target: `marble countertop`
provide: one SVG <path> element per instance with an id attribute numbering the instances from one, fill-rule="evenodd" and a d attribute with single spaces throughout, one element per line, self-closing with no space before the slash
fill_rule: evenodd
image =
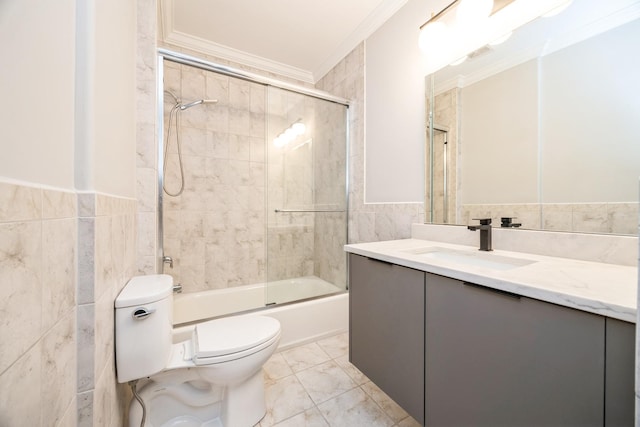
<path id="1" fill-rule="evenodd" d="M 398 240 L 346 245 L 345 251 L 427 272 L 477 284 L 556 304 L 634 323 L 636 322 L 637 288 L 638 279 L 636 267 L 632 267 L 507 251 L 480 252 L 474 247 L 417 239 Z M 478 265 L 474 265 L 473 258 L 482 258 Z M 492 259 L 499 263 L 492 267 Z M 507 269 L 500 269 L 505 261 Z M 453 257 L 447 257 L 447 253 L 452 253 Z M 434 256 L 443 253 L 443 257 Z"/>

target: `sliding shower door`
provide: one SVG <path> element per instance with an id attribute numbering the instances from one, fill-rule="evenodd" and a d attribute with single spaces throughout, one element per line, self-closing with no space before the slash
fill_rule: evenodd
<path id="1" fill-rule="evenodd" d="M 267 90 L 267 138 L 266 142 L 267 170 L 267 226 L 266 265 L 267 269 L 266 304 L 277 304 L 345 291 L 347 280 L 346 257 L 342 248 L 347 242 L 347 106 L 269 86 Z"/>

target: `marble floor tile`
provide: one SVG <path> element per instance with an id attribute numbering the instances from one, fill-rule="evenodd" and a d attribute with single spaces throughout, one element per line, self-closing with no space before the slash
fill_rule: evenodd
<path id="1" fill-rule="evenodd" d="M 281 353 L 275 353 L 263 367 L 265 379 L 265 381 L 271 381 L 286 377 L 293 374 L 292 370 L 287 363 Z"/>
<path id="2" fill-rule="evenodd" d="M 267 414 L 255 427 L 416 427 L 420 425 L 387 395 L 373 383 L 348 360 L 348 334 L 345 333 L 293 348 L 274 354 L 264 366 L 264 373 L 266 389 Z"/>
<path id="3" fill-rule="evenodd" d="M 395 423 L 408 417 L 407 411 L 405 411 L 377 386 L 372 382 L 368 382 L 360 387 L 381 407 L 381 408 Z"/>
<path id="4" fill-rule="evenodd" d="M 370 381 L 365 375 L 352 364 L 348 361 L 348 355 L 347 355 L 334 359 L 334 360 L 352 379 L 356 384 L 361 385 L 366 383 Z"/>
<path id="5" fill-rule="evenodd" d="M 267 384 L 265 392 L 267 411 L 265 417 L 261 420 L 260 425 L 262 427 L 272 426 L 279 422 L 312 408 L 314 404 L 306 391 L 295 375 L 291 375 Z"/>
<path id="6" fill-rule="evenodd" d="M 333 361 L 329 361 L 324 363 L 297 373 L 296 375 L 309 394 L 313 401 L 318 404 L 337 396 L 356 387 L 356 385 L 346 373 Z"/>
<path id="7" fill-rule="evenodd" d="M 367 427 L 391 427 L 394 423 L 370 397 L 363 391 L 359 387 L 348 392 L 342 394 L 318 406 L 318 408 L 331 427 L 354 427 L 358 426 Z"/>
<path id="8" fill-rule="evenodd" d="M 330 359 L 329 355 L 315 342 L 287 350 L 281 353 L 286 361 L 295 373 L 327 361 Z"/>
<path id="9" fill-rule="evenodd" d="M 348 333 L 345 333 L 317 341 L 318 345 L 332 358 L 336 358 L 342 356 L 348 355 L 349 347 L 348 337 Z"/>
<path id="10" fill-rule="evenodd" d="M 330 427 L 327 422 L 320 413 L 318 409 L 314 407 L 304 412 L 290 418 L 275 425 L 274 427 Z"/>

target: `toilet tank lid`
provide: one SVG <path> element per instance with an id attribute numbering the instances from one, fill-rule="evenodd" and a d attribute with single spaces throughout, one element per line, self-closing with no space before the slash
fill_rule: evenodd
<path id="1" fill-rule="evenodd" d="M 159 274 L 161 275 L 144 275 L 132 277 L 119 294 L 115 301 L 115 308 L 121 308 L 135 306 L 152 303 L 163 299 L 172 294 L 173 278 L 169 275 Z"/>

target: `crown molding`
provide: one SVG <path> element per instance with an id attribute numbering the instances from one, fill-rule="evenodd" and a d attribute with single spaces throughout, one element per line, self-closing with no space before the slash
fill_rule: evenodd
<path id="1" fill-rule="evenodd" d="M 340 61 L 345 57 L 360 43 L 368 37 L 401 8 L 408 0 L 383 0 L 350 35 L 342 41 L 329 57 L 325 59 L 313 71 L 305 70 L 232 48 L 181 32 L 175 30 L 174 26 L 172 9 L 175 0 L 159 0 L 158 5 L 159 27 L 162 41 L 183 48 L 190 49 L 264 71 L 308 83 L 314 84 L 319 80 Z"/>
<path id="2" fill-rule="evenodd" d="M 307 83 L 314 83 L 312 72 L 294 67 L 222 45 L 177 31 L 173 31 L 165 37 L 164 41 L 176 46 L 193 50 L 257 69 Z"/>

